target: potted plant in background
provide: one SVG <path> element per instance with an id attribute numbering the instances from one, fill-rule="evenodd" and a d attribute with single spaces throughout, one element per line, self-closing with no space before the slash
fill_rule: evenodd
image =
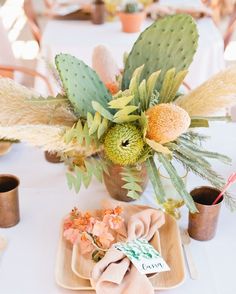
<path id="1" fill-rule="evenodd" d="M 122 24 L 122 31 L 128 33 L 132 33 L 139 32 L 141 28 L 141 25 L 144 20 L 146 16 L 146 12 L 144 11 L 142 6 L 141 6 L 136 2 L 132 2 L 134 1 L 126 3 L 123 10 L 119 12 L 119 17 Z"/>

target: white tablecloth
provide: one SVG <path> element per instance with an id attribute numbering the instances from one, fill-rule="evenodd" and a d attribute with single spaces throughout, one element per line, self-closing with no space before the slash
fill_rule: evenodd
<path id="1" fill-rule="evenodd" d="M 102 44 L 110 48 L 120 67 L 123 67 L 123 53 L 130 51 L 134 42 L 137 38 L 139 33 L 128 34 L 121 31 L 121 26 L 119 22 L 109 23 L 102 25 L 94 25 L 88 21 L 72 21 L 50 20 L 47 24 L 44 31 L 42 39 L 41 55 L 43 59 L 38 62 L 38 71 L 49 77 L 48 65 L 46 67 L 44 59 L 53 63 L 54 56 L 59 53 L 69 53 L 81 59 L 91 66 L 91 59 L 93 48 L 97 45 Z M 200 37 L 199 40 L 199 46 L 185 82 L 193 88 L 197 86 L 219 71 L 224 68 L 223 49 L 223 40 L 213 22 L 210 18 L 204 18 L 197 21 L 197 25 Z M 45 94 L 45 85 L 36 79 L 36 88 L 41 94 Z M 143 23 L 143 29 L 152 23 L 150 20 Z"/>
<path id="2" fill-rule="evenodd" d="M 7 236 L 9 243 L 8 247 L 0 259 L 0 294 L 72 294 L 76 292 L 63 289 L 57 286 L 54 278 L 56 254 L 60 223 L 63 216 L 67 214 L 75 204 L 82 209 L 92 208 L 98 205 L 101 198 L 108 196 L 103 185 L 95 181 L 87 190 L 83 189 L 78 195 L 68 189 L 65 177 L 65 168 L 63 164 L 51 164 L 45 161 L 42 151 L 20 144 L 16 144 L 10 153 L 0 159 L 0 173 L 11 173 L 16 175 L 21 179 L 20 192 L 20 202 L 21 220 L 19 224 L 12 228 L 0 229 L 0 234 Z M 185 283 L 181 287 L 164 292 L 171 294 L 236 294 L 235 276 L 236 254 L 236 215 L 231 213 L 223 205 L 219 222 L 217 235 L 212 241 L 204 242 L 192 241 L 191 248 L 199 274 L 199 279 L 195 281 L 191 280 L 187 270 Z M 233 158 L 233 165 L 229 167 L 217 162 L 213 162 L 214 168 L 225 176 L 236 170 L 236 155 L 235 151 L 236 143 L 236 123 L 232 124 L 216 124 L 211 129 L 204 131 L 213 137 L 206 146 L 212 149 L 227 154 Z M 191 174 L 188 179 L 188 190 L 205 182 Z M 152 205 L 154 203 L 150 186 L 141 201 Z M 184 209 L 180 224 L 186 228 L 187 215 Z M 231 190 L 236 193 L 236 185 Z"/>

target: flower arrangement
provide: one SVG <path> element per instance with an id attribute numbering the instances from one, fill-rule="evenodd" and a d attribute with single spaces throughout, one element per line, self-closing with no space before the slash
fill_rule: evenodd
<path id="1" fill-rule="evenodd" d="M 109 209 L 99 210 L 92 214 L 89 212 L 82 213 L 76 208 L 72 209 L 69 215 L 64 222 L 64 232 L 63 234 L 66 239 L 70 241 L 73 245 L 77 243 L 79 246 L 81 254 L 87 257 L 91 257 L 96 263 L 104 256 L 106 251 L 111 247 L 111 245 L 119 240 L 117 237 L 122 232 L 122 228 L 124 228 L 124 220 L 122 216 L 122 208 L 118 206 L 113 209 Z"/>
<path id="2" fill-rule="evenodd" d="M 201 144 L 207 138 L 194 131 L 194 127 L 209 127 L 209 121 L 218 119 L 230 120 L 229 117 L 213 117 L 214 113 L 235 104 L 236 82 L 236 67 L 230 68 L 218 74 L 199 87 L 184 96 L 179 90 L 187 74 L 197 48 L 198 36 L 196 24 L 190 15 L 175 15 L 163 18 L 155 22 L 140 35 L 126 59 L 122 74 L 107 50 L 101 47 L 94 52 L 93 65 L 95 71 L 82 61 L 68 54 L 60 54 L 55 57 L 57 72 L 56 78 L 61 87 L 61 93 L 54 97 L 45 98 L 7 79 L 0 79 L 0 138 L 26 141 L 49 151 L 58 152 L 71 167 L 67 175 L 69 186 L 79 192 L 82 183 L 88 188 L 93 176 L 102 181 L 105 175 L 109 174 L 109 166 L 118 165 L 121 170 L 120 174 L 124 182 L 123 187 L 127 192 L 127 196 L 133 199 L 139 198 L 143 191 L 139 172 L 141 164 L 145 166 L 157 201 L 163 207 L 168 199 L 157 171 L 160 164 L 167 171 L 176 190 L 192 213 L 197 212 L 193 199 L 186 189 L 185 185 L 172 163 L 177 160 L 187 169 L 207 180 L 215 187 L 221 189 L 226 181 L 213 170 L 208 159 L 218 159 L 228 164 L 232 161 L 227 156 L 205 150 Z M 235 200 L 228 193 L 225 198 L 230 207 L 235 207 Z"/>

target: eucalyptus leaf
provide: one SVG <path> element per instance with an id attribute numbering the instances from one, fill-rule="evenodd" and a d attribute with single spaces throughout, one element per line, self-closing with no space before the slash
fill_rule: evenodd
<path id="1" fill-rule="evenodd" d="M 111 121 L 113 120 L 113 115 L 99 103 L 96 101 L 92 101 L 92 106 L 94 110 L 98 112 L 104 117 Z"/>
<path id="2" fill-rule="evenodd" d="M 103 118 L 102 123 L 99 125 L 97 133 L 98 139 L 100 139 L 104 133 L 105 133 L 108 128 L 108 120 L 105 118 Z"/>
<path id="3" fill-rule="evenodd" d="M 178 91 L 186 76 L 188 72 L 188 70 L 181 70 L 183 71 L 179 71 L 174 78 L 174 80 L 172 84 L 172 87 L 169 93 L 168 98 L 168 102 L 170 102 L 174 101 L 176 96 L 177 92 Z"/>
<path id="4" fill-rule="evenodd" d="M 195 213 L 198 212 L 198 211 L 191 196 L 187 191 L 185 185 L 183 181 L 179 176 L 177 172 L 172 164 L 163 154 L 159 154 L 158 157 L 164 168 L 165 168 L 169 175 L 172 183 L 178 193 L 183 199 L 185 202 L 191 213 Z"/>
<path id="5" fill-rule="evenodd" d="M 127 195 L 129 197 L 133 199 L 139 199 L 140 198 L 140 194 L 139 194 L 135 191 L 132 190 L 128 192 Z"/>
<path id="6" fill-rule="evenodd" d="M 93 115 L 92 114 L 88 112 L 87 115 L 87 120 L 88 126 L 90 129 L 93 122 Z"/>
<path id="7" fill-rule="evenodd" d="M 167 154 L 171 155 L 172 153 L 168 148 L 168 147 L 163 146 L 163 145 L 156 142 L 147 138 L 145 140 L 148 145 L 157 152 L 160 153 Z"/>
<path id="8" fill-rule="evenodd" d="M 114 119 L 113 122 L 118 123 L 120 123 L 131 122 L 139 119 L 141 117 L 138 115 L 122 115 L 124 116 L 120 116 Z"/>
<path id="9" fill-rule="evenodd" d="M 160 95 L 160 99 L 161 103 L 165 103 L 168 102 L 170 93 L 174 82 L 175 72 L 175 68 L 171 68 L 166 72 L 163 83 L 161 88 Z"/>
<path id="10" fill-rule="evenodd" d="M 141 186 L 134 182 L 135 183 L 127 183 L 122 186 L 122 188 L 135 191 L 142 192 L 142 190 Z"/>
<path id="11" fill-rule="evenodd" d="M 150 181 L 151 181 L 154 192 L 157 199 L 158 203 L 164 203 L 165 201 L 165 192 L 161 181 L 158 173 L 157 168 L 154 161 L 153 157 L 147 159 L 146 164 L 147 169 Z"/>
<path id="12" fill-rule="evenodd" d="M 141 109 L 144 111 L 148 108 L 149 102 L 147 91 L 147 84 L 145 78 L 140 84 L 138 88 L 139 98 L 141 105 Z"/>
<path id="13" fill-rule="evenodd" d="M 121 110 L 120 110 L 114 115 L 114 119 L 124 116 L 128 116 L 129 114 L 133 112 L 138 108 L 137 106 L 129 105 L 127 106 L 126 106 Z"/>
<path id="14" fill-rule="evenodd" d="M 156 84 L 161 72 L 161 70 L 159 70 L 157 71 L 152 73 L 149 77 L 147 81 L 147 88 L 148 94 L 147 92 L 148 97 L 152 97 L 151 96 L 153 93 L 155 89 Z"/>
<path id="15" fill-rule="evenodd" d="M 96 112 L 94 116 L 93 121 L 90 128 L 89 129 L 89 135 L 90 135 L 94 134 L 97 130 L 99 126 L 101 123 L 101 116 L 99 112 Z"/>
<path id="16" fill-rule="evenodd" d="M 209 127 L 209 123 L 208 120 L 202 119 L 191 119 L 191 123 L 190 128 L 203 127 L 209 128 L 207 127 Z"/>
<path id="17" fill-rule="evenodd" d="M 148 119 L 144 112 L 141 112 L 141 115 L 139 119 L 139 123 L 141 127 L 143 134 L 143 138 L 147 137 L 146 136 L 147 129 L 148 125 Z"/>
<path id="18" fill-rule="evenodd" d="M 131 102 L 134 97 L 135 96 L 132 95 L 128 96 L 124 96 L 120 98 L 111 100 L 108 104 L 109 106 L 109 108 L 118 109 L 122 109 Z"/>

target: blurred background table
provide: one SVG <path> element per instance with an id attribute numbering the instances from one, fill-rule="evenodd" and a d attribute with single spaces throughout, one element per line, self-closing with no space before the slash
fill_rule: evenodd
<path id="1" fill-rule="evenodd" d="M 68 189 L 65 174 L 65 166 L 61 164 L 51 164 L 45 161 L 43 151 L 21 144 L 14 144 L 10 153 L 0 159 L 0 173 L 13 173 L 21 179 L 20 190 L 20 202 L 21 220 L 19 224 L 12 228 L 0 229 L 0 234 L 7 237 L 9 244 L 0 261 L 0 294 L 69 294 L 78 293 L 88 294 L 92 292 L 80 291 L 76 292 L 60 288 L 55 281 L 55 264 L 61 219 L 77 204 L 82 210 L 98 206 L 101 199 L 108 196 L 104 186 L 94 180 L 92 184 L 86 191 L 83 187 L 78 195 Z M 216 237 L 212 241 L 206 242 L 191 241 L 191 249 L 199 274 L 198 280 L 191 280 L 187 268 L 185 282 L 178 288 L 157 293 L 180 294 L 186 293 L 197 294 L 201 293 L 208 294 L 236 294 L 235 274 L 236 254 L 235 214 L 231 213 L 223 204 Z M 235 152 L 236 140 L 236 124 L 225 124 L 217 123 L 210 129 L 204 131 L 213 137 L 205 147 L 227 154 L 233 158 L 233 165 L 229 167 L 217 162 L 213 161 L 213 166 L 217 171 L 226 176 L 236 169 L 236 156 Z M 188 190 L 205 183 L 191 174 L 188 179 Z M 144 193 L 141 203 L 155 204 L 150 187 Z M 183 210 L 180 225 L 187 227 L 187 211 Z M 231 191 L 236 192 L 235 185 Z"/>
<path id="2" fill-rule="evenodd" d="M 137 38 L 139 33 L 130 34 L 121 32 L 121 24 L 117 21 L 96 26 L 87 21 L 75 21 L 49 20 L 42 35 L 41 48 L 41 60 L 38 61 L 37 70 L 50 78 L 50 72 L 48 66 L 45 61 L 49 62 L 53 62 L 55 55 L 62 52 L 71 54 L 81 59 L 89 65 L 91 65 L 91 60 L 93 48 L 97 45 L 102 44 L 107 46 L 112 52 L 120 67 L 123 67 L 123 54 L 130 51 L 134 42 Z M 197 21 L 198 30 L 200 35 L 199 42 L 199 46 L 193 62 L 190 68 L 186 81 L 193 89 L 211 76 L 224 68 L 224 62 L 223 51 L 224 49 L 223 40 L 218 30 L 214 24 L 211 18 L 202 18 Z M 40 93 L 45 94 L 45 86 L 37 78 L 35 86 Z M 153 22 L 149 20 L 143 24 L 143 29 Z M 50 80 L 55 89 L 55 83 L 51 78 Z"/>

